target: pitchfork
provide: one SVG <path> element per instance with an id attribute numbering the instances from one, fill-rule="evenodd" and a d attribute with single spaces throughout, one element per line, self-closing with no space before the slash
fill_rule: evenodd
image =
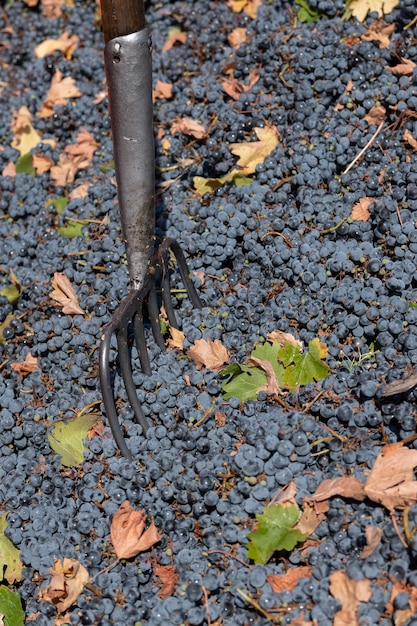
<path id="1" fill-rule="evenodd" d="M 105 43 L 105 58 L 119 207 L 128 263 L 131 289 L 103 330 L 100 347 L 99 364 L 100 383 L 105 409 L 114 438 L 122 454 L 132 461 L 132 456 L 127 446 L 118 420 L 110 372 L 110 347 L 112 336 L 116 336 L 121 375 L 136 419 L 146 434 L 148 424 L 138 399 L 133 379 L 129 347 L 129 335 L 132 328 L 142 370 L 147 376 L 152 373 L 145 339 L 144 324 L 146 312 L 156 343 L 160 349 L 165 349 L 159 321 L 160 307 L 159 291 L 171 327 L 179 328 L 170 295 L 169 257 L 173 255 L 176 259 L 184 286 L 194 307 L 201 308 L 201 301 L 189 276 L 189 272 L 184 255 L 178 243 L 172 239 L 165 240 L 152 258 L 154 239 L 154 197 L 155 193 L 151 45 L 150 33 L 145 21 L 143 0 L 101 0 L 102 24 Z"/>

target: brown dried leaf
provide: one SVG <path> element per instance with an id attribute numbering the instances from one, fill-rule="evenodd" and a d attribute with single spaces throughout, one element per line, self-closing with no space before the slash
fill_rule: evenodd
<path id="1" fill-rule="evenodd" d="M 168 99 L 172 97 L 173 84 L 164 82 L 158 79 L 156 83 L 155 89 L 153 91 L 153 100 L 154 102 L 159 99 Z"/>
<path id="2" fill-rule="evenodd" d="M 161 539 L 153 521 L 150 526 L 144 531 L 146 519 L 146 515 L 144 510 L 136 511 L 126 500 L 119 508 L 114 515 L 111 525 L 111 539 L 116 554 L 119 559 L 126 558 L 126 559 L 134 557 L 140 552 L 147 550 Z"/>
<path id="3" fill-rule="evenodd" d="M 14 135 L 11 145 L 13 148 L 19 151 L 21 156 L 22 155 L 29 153 L 37 144 L 42 142 L 50 144 L 54 148 L 57 142 L 53 139 L 43 140 L 36 130 L 32 127 L 32 116 L 29 110 L 26 106 L 22 106 L 18 112 L 14 111 L 11 123 L 11 129 Z"/>
<path id="4" fill-rule="evenodd" d="M 61 17 L 63 13 L 62 8 L 63 6 L 74 7 L 74 3 L 73 0 L 41 0 L 42 10 L 42 15 L 50 19 L 55 19 Z"/>
<path id="5" fill-rule="evenodd" d="M 175 569 L 175 565 L 168 565 L 164 566 L 160 565 L 154 568 L 154 574 L 159 580 L 162 584 L 162 588 L 157 595 L 162 599 L 172 596 L 179 581 L 179 577 Z"/>
<path id="6" fill-rule="evenodd" d="M 43 102 L 38 115 L 43 118 L 49 117 L 53 115 L 55 105 L 65 105 L 70 98 L 80 97 L 82 94 L 79 89 L 75 85 L 75 80 L 71 77 L 67 77 L 63 78 L 61 71 L 57 70 L 54 75 L 51 82 L 50 88 Z"/>
<path id="7" fill-rule="evenodd" d="M 195 342 L 187 352 L 187 357 L 197 364 L 197 369 L 204 367 L 218 372 L 230 358 L 227 350 L 219 340 L 212 341 L 211 339 L 200 339 Z"/>
<path id="8" fill-rule="evenodd" d="M 38 363 L 37 357 L 34 357 L 28 352 L 24 361 L 12 363 L 11 366 L 13 370 L 24 376 L 28 374 L 33 371 L 40 370 Z"/>
<path id="9" fill-rule="evenodd" d="M 55 606 L 62 613 L 76 602 L 77 599 L 84 589 L 84 585 L 90 580 L 88 572 L 83 565 L 75 559 L 64 558 L 62 562 L 55 559 L 53 568 L 49 568 L 49 572 L 53 575 L 49 584 L 39 592 L 39 600 L 49 602 Z"/>
<path id="10" fill-rule="evenodd" d="M 242 143 L 231 143 L 229 147 L 232 153 L 240 157 L 237 164 L 241 169 L 240 172 L 247 175 L 252 174 L 256 171 L 256 166 L 264 161 L 267 156 L 275 149 L 278 144 L 279 138 L 278 130 L 272 126 L 265 126 L 264 128 L 258 127 L 254 128 L 254 131 L 258 137 L 259 141 L 246 142 Z"/>
<path id="11" fill-rule="evenodd" d="M 367 41 L 377 41 L 380 48 L 389 48 L 390 44 L 390 37 L 393 32 L 395 28 L 395 24 L 387 24 L 382 20 L 374 20 L 371 24 L 367 30 L 361 37 L 362 40 Z"/>
<path id="12" fill-rule="evenodd" d="M 95 105 L 99 104 L 104 101 L 107 97 L 108 96 L 107 89 L 102 89 L 104 90 L 100 90 L 96 95 L 93 101 L 93 102 Z"/>
<path id="13" fill-rule="evenodd" d="M 370 526 L 367 526 L 365 529 L 366 544 L 362 551 L 359 558 L 365 559 L 372 555 L 380 543 L 382 535 L 382 529 Z"/>
<path id="14" fill-rule="evenodd" d="M 76 137 L 76 143 L 68 145 L 63 151 L 70 156 L 77 164 L 78 170 L 89 166 L 98 144 L 91 133 L 84 128 L 81 128 Z"/>
<path id="15" fill-rule="evenodd" d="M 378 125 L 386 119 L 386 110 L 384 106 L 380 105 L 375 105 L 370 109 L 368 113 L 364 118 L 368 123 L 370 125 Z"/>
<path id="16" fill-rule="evenodd" d="M 346 477 L 339 477 L 332 479 L 326 479 L 321 482 L 317 488 L 316 491 L 310 499 L 315 502 L 320 502 L 328 499 L 335 495 L 339 495 L 357 500 L 365 500 L 364 484 L 359 479 L 352 476 Z"/>
<path id="17" fill-rule="evenodd" d="M 177 118 L 175 122 L 171 125 L 171 134 L 177 133 L 177 132 L 195 137 L 196 139 L 200 139 L 204 138 L 207 134 L 207 132 L 203 126 L 198 122 L 190 118 Z"/>
<path id="18" fill-rule="evenodd" d="M 218 427 L 224 427 L 226 423 L 227 419 L 227 417 L 225 413 L 220 411 L 216 411 L 214 416 L 215 422 Z"/>
<path id="19" fill-rule="evenodd" d="M 241 94 L 249 92 L 252 87 L 258 82 L 260 74 L 260 69 L 255 69 L 250 70 L 249 77 L 249 84 L 242 83 L 235 78 L 229 79 L 224 79 L 221 84 L 224 91 L 231 97 L 235 100 L 238 100 Z"/>
<path id="20" fill-rule="evenodd" d="M 301 578 L 309 578 L 313 575 L 309 566 L 301 566 L 289 569 L 285 574 L 279 575 L 272 574 L 267 576 L 267 580 L 274 592 L 279 593 L 286 590 L 290 591 L 294 589 Z"/>
<path id="21" fill-rule="evenodd" d="M 303 350 L 303 343 L 295 338 L 292 334 L 277 330 L 269 332 L 267 336 L 268 341 L 278 343 L 282 346 L 289 343 L 299 348 L 300 352 L 304 351 Z"/>
<path id="22" fill-rule="evenodd" d="M 408 129 L 405 129 L 404 133 L 403 138 L 414 150 L 417 150 L 417 138 L 416 140 Z"/>
<path id="23" fill-rule="evenodd" d="M 88 194 L 88 190 L 92 183 L 87 182 L 83 182 L 85 183 L 82 183 L 74 189 L 73 189 L 69 195 L 70 200 L 77 199 L 81 199 L 85 198 Z"/>
<path id="24" fill-rule="evenodd" d="M 302 510 L 302 514 L 298 522 L 294 528 L 298 530 L 304 534 L 311 535 L 325 518 L 324 513 L 318 511 L 316 506 L 310 501 L 306 498 L 304 498 Z"/>
<path id="25" fill-rule="evenodd" d="M 358 581 L 350 579 L 345 571 L 340 570 L 329 575 L 330 583 L 330 593 L 342 604 L 342 609 L 334 615 L 333 626 L 355 626 L 357 622 L 356 612 L 360 602 L 368 602 L 372 594 L 369 579 L 363 579 Z"/>
<path id="26" fill-rule="evenodd" d="M 16 175 L 16 167 L 15 163 L 11 162 L 10 162 L 3 168 L 2 173 L 2 177 L 9 176 L 14 178 Z"/>
<path id="27" fill-rule="evenodd" d="M 63 313 L 71 315 L 79 314 L 84 316 L 85 312 L 80 307 L 78 298 L 69 280 L 65 274 L 56 272 L 52 281 L 52 285 L 54 290 L 51 294 L 51 298 L 57 302 L 59 306 L 62 306 Z"/>
<path id="28" fill-rule="evenodd" d="M 176 349 L 182 350 L 183 348 L 183 344 L 185 337 L 184 333 L 180 330 L 173 327 L 170 327 L 169 329 L 171 337 L 168 340 L 168 344 L 171 348 Z"/>
<path id="29" fill-rule="evenodd" d="M 231 33 L 227 36 L 228 41 L 232 48 L 237 49 L 242 43 L 246 43 L 248 40 L 247 29 L 243 27 L 238 27 L 233 29 Z"/>
<path id="30" fill-rule="evenodd" d="M 50 157 L 37 153 L 32 156 L 32 163 L 36 170 L 37 174 L 42 174 L 49 171 L 53 165 L 53 161 Z"/>
<path id="31" fill-rule="evenodd" d="M 175 46 L 185 44 L 187 40 L 187 34 L 184 32 L 174 30 L 174 31 L 170 33 L 162 49 L 162 52 L 166 52 Z"/>
<path id="32" fill-rule="evenodd" d="M 34 51 L 36 58 L 42 58 L 56 51 L 61 51 L 67 60 L 71 60 L 73 53 L 77 47 L 80 38 L 76 35 L 71 36 L 66 31 L 57 39 L 47 39 L 37 46 Z"/>
<path id="33" fill-rule="evenodd" d="M 402 62 L 393 67 L 389 66 L 385 66 L 385 70 L 386 69 L 396 75 L 407 75 L 411 76 L 417 64 L 410 60 L 402 58 L 401 60 Z"/>
<path id="34" fill-rule="evenodd" d="M 239 13 L 243 11 L 253 19 L 257 18 L 256 17 L 257 10 L 262 3 L 262 0 L 228 0 L 227 4 L 232 11 Z"/>
<path id="35" fill-rule="evenodd" d="M 366 222 L 369 218 L 371 214 L 368 207 L 369 207 L 371 203 L 375 202 L 375 199 L 370 197 L 364 197 L 359 200 L 359 202 L 354 205 L 351 212 L 350 217 L 353 220 Z"/>
<path id="36" fill-rule="evenodd" d="M 372 500 L 381 504 L 392 512 L 396 509 L 403 509 L 407 506 L 417 502 L 417 482 L 414 478 L 414 469 L 417 465 L 417 450 L 406 448 L 400 444 L 392 444 L 383 447 L 375 461 L 374 465 L 369 474 L 364 487 L 364 493 Z"/>
<path id="37" fill-rule="evenodd" d="M 51 178 L 54 182 L 56 186 L 65 186 L 70 183 L 74 181 L 76 174 L 78 170 L 78 164 L 74 160 L 62 152 L 59 156 L 59 160 L 57 165 L 52 166 L 50 171 L 51 175 Z"/>
<path id="38" fill-rule="evenodd" d="M 280 391 L 278 383 L 273 367 L 272 363 L 269 361 L 260 359 L 256 357 L 251 356 L 244 362 L 252 365 L 257 366 L 264 370 L 266 374 L 267 378 L 266 384 L 262 386 L 257 389 L 257 393 L 262 391 L 266 391 L 268 395 L 278 395 Z"/>

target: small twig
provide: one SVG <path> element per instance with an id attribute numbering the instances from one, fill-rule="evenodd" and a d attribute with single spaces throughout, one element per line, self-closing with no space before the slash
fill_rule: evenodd
<path id="1" fill-rule="evenodd" d="M 347 174 L 350 170 L 363 155 L 366 151 L 371 145 L 374 141 L 382 129 L 385 123 L 385 120 L 383 120 L 378 127 L 374 134 L 362 149 L 356 156 L 350 164 L 342 173 L 342 175 L 343 175 Z"/>
<path id="2" fill-rule="evenodd" d="M 106 573 L 120 562 L 120 560 L 121 559 L 117 558 L 112 562 L 105 568 L 100 571 L 97 575 L 100 574 Z"/>
<path id="3" fill-rule="evenodd" d="M 277 231 L 269 231 L 265 233 L 265 234 L 261 236 L 260 240 L 263 241 L 266 237 L 271 236 L 279 236 L 283 239 L 287 246 L 291 248 L 292 247 L 292 243 L 288 237 L 281 233 Z"/>
<path id="4" fill-rule="evenodd" d="M 207 621 L 207 626 L 211 626 L 211 619 L 209 606 L 208 597 L 208 593 L 206 587 L 203 585 L 201 585 L 204 597 L 204 604 L 206 609 Z"/>
<path id="5" fill-rule="evenodd" d="M 408 550 L 409 547 L 407 543 L 400 532 L 395 515 L 395 512 L 391 512 L 391 517 L 393 525 L 398 537 L 400 540 L 405 549 Z"/>
<path id="6" fill-rule="evenodd" d="M 253 569 L 252 568 L 248 563 L 246 563 L 238 557 L 235 556 L 230 553 L 223 551 L 219 549 L 214 549 L 206 552 L 208 553 L 206 554 L 213 554 L 217 553 L 221 554 L 226 557 L 229 558 L 236 560 L 238 562 L 249 569 Z"/>
<path id="7" fill-rule="evenodd" d="M 302 409 L 302 412 L 305 413 L 309 411 L 310 409 L 320 397 L 324 394 L 326 390 L 323 389 Z"/>
<path id="8" fill-rule="evenodd" d="M 403 520 L 404 534 L 408 544 L 410 544 L 415 533 L 415 531 L 411 531 L 409 520 L 409 515 L 410 509 L 410 505 L 406 506 L 403 512 Z"/>
<path id="9" fill-rule="evenodd" d="M 273 615 L 261 607 L 258 602 L 249 595 L 239 588 L 236 589 L 237 593 L 249 604 L 256 610 L 260 613 L 267 619 L 273 623 L 281 622 L 282 617 L 278 615 Z M 282 608 L 278 608 L 274 609 L 274 612 L 284 613 L 288 613 L 288 607 L 284 607 Z"/>
<path id="10" fill-rule="evenodd" d="M 211 406 L 211 407 L 204 412 L 203 417 L 194 424 L 193 423 L 193 428 L 199 427 L 212 413 L 215 407 L 216 402 L 214 400 Z"/>
<path id="11" fill-rule="evenodd" d="M 327 234 L 336 230 L 345 222 L 349 219 L 349 217 L 345 217 L 341 219 L 336 225 L 323 230 L 319 231 L 321 236 L 322 235 Z"/>

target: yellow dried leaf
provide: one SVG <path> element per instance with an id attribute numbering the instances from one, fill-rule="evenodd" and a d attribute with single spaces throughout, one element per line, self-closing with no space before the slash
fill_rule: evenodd
<path id="1" fill-rule="evenodd" d="M 118 559 L 126 558 L 127 559 L 136 556 L 139 552 L 146 551 L 161 539 L 161 538 L 153 522 L 145 531 L 146 515 L 144 510 L 136 511 L 127 500 L 119 508 L 114 515 L 111 525 L 111 540 Z"/>
<path id="2" fill-rule="evenodd" d="M 350 0 L 347 7 L 351 11 L 352 15 L 358 19 L 358 21 L 363 22 L 369 12 L 376 12 L 380 18 L 388 14 L 399 4 L 399 0 Z"/>
<path id="3" fill-rule="evenodd" d="M 180 330 L 173 327 L 170 327 L 169 329 L 171 337 L 168 339 L 168 343 L 171 348 L 176 349 L 182 350 L 183 348 L 183 344 L 185 336 L 183 332 Z"/>
<path id="4" fill-rule="evenodd" d="M 50 583 L 44 588 L 40 590 L 39 596 L 39 600 L 49 602 L 55 606 L 61 613 L 73 605 L 84 590 L 85 584 L 89 582 L 90 578 L 88 572 L 84 566 L 75 559 L 64 558 L 62 562 L 58 560 L 54 560 L 54 567 L 48 570 L 53 575 Z"/>
<path id="5" fill-rule="evenodd" d="M 228 5 L 232 11 L 238 13 L 243 11 L 253 19 L 257 18 L 256 17 L 257 10 L 262 3 L 262 0 L 228 0 Z"/>
<path id="6" fill-rule="evenodd" d="M 52 285 L 54 290 L 51 294 L 51 298 L 57 302 L 62 308 L 63 313 L 71 315 L 77 314 L 84 315 L 85 313 L 80 307 L 78 298 L 69 280 L 65 274 L 56 272 L 52 281 Z"/>
<path id="7" fill-rule="evenodd" d="M 276 128 L 272 126 L 267 126 L 263 128 L 253 128 L 259 140 L 257 141 L 242 143 L 233 143 L 229 145 L 232 153 L 239 157 L 237 164 L 241 169 L 241 173 L 246 175 L 253 174 L 256 170 L 256 166 L 264 161 L 267 156 L 275 149 L 278 144 L 279 138 L 278 132 Z"/>
<path id="8" fill-rule="evenodd" d="M 36 58 L 42 58 L 56 51 L 61 51 L 64 55 L 66 59 L 71 60 L 73 53 L 77 47 L 80 38 L 76 35 L 70 36 L 66 31 L 57 39 L 47 39 L 37 46 L 34 51 Z"/>
<path id="9" fill-rule="evenodd" d="M 50 157 L 46 156 L 37 153 L 33 155 L 32 163 L 36 170 L 37 174 L 41 174 L 49 171 L 53 165 L 53 161 Z"/>
<path id="10" fill-rule="evenodd" d="M 215 371 L 222 369 L 223 365 L 229 361 L 229 355 L 227 350 L 223 345 L 220 340 L 216 339 L 214 342 L 210 339 L 201 339 L 196 341 L 192 347 L 187 351 L 187 355 L 197 366 L 197 368 L 206 367 Z"/>

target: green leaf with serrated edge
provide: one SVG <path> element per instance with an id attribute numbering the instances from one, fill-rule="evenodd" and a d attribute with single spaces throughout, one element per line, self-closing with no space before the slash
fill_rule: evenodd
<path id="1" fill-rule="evenodd" d="M 321 380 L 326 377 L 329 371 L 329 367 L 322 359 L 322 352 L 320 347 L 320 343 L 318 339 L 313 339 L 309 344 L 308 353 L 294 355 L 293 363 L 286 368 L 283 377 L 285 385 L 291 390 L 295 390 L 300 386 L 312 382 Z"/>
<path id="2" fill-rule="evenodd" d="M 2 323 L 0 323 L 0 344 L 5 344 L 7 340 L 4 338 L 3 333 L 10 325 L 10 324 L 14 317 L 14 313 L 9 313 L 6 317 Z"/>
<path id="3" fill-rule="evenodd" d="M 251 367 L 244 365 L 240 365 L 236 363 L 232 363 L 226 369 L 222 370 L 221 375 L 228 375 L 227 379 L 222 384 L 222 389 L 224 393 L 224 399 L 227 400 L 232 397 L 236 397 L 242 401 L 253 399 L 257 399 L 257 390 L 261 387 L 266 384 L 267 380 L 266 373 L 261 369 L 257 367 Z"/>
<path id="4" fill-rule="evenodd" d="M 24 626 L 25 620 L 25 613 L 22 607 L 20 596 L 10 590 L 5 585 L 0 585 L 0 613 L 3 617 L 4 626 Z"/>
<path id="5" fill-rule="evenodd" d="M 250 542 L 246 545 L 248 549 L 247 556 L 257 564 L 266 564 L 275 551 L 285 550 L 290 551 L 294 548 L 296 544 L 305 540 L 309 536 L 294 529 L 301 515 L 301 511 L 296 504 L 286 506 L 278 504 L 264 508 L 262 514 L 257 514 L 257 528 L 246 536 Z"/>
<path id="6" fill-rule="evenodd" d="M 294 362 L 295 357 L 300 355 L 300 349 L 292 343 L 287 343 L 282 346 L 278 352 L 277 357 L 285 367 L 287 367 Z"/>
<path id="7" fill-rule="evenodd" d="M 20 552 L 5 535 L 4 532 L 7 525 L 7 511 L 0 518 L 0 571 L 9 584 L 13 584 L 16 581 L 22 580 L 22 565 L 20 561 Z"/>
<path id="8" fill-rule="evenodd" d="M 300 22 L 307 23 L 312 23 L 317 22 L 320 18 L 324 17 L 324 15 L 316 11 L 310 7 L 306 0 L 295 0 L 295 3 L 300 6 L 300 9 L 298 10 L 297 17 Z"/>
<path id="9" fill-rule="evenodd" d="M 264 360 L 268 361 L 272 364 L 277 381 L 279 386 L 282 387 L 283 385 L 283 378 L 284 368 L 282 363 L 278 362 L 278 354 L 281 348 L 280 344 L 276 342 L 266 342 L 263 344 L 258 344 L 254 349 L 251 354 L 251 356 Z"/>
<path id="10" fill-rule="evenodd" d="M 48 438 L 51 448 L 62 457 L 60 462 L 67 467 L 74 467 L 82 464 L 84 460 L 84 452 L 86 449 L 82 441 L 87 437 L 88 432 L 99 417 L 96 413 L 87 415 L 81 415 L 72 419 L 67 423 L 58 423 L 54 428 L 53 432 L 48 434 Z"/>
<path id="11" fill-rule="evenodd" d="M 66 225 L 59 228 L 58 231 L 61 236 L 68 238 L 72 238 L 83 235 L 82 229 L 83 231 L 84 224 L 78 221 L 68 220 Z"/>
<path id="12" fill-rule="evenodd" d="M 33 176 L 36 174 L 36 170 L 33 164 L 33 159 L 32 154 L 28 153 L 21 156 L 18 160 L 16 164 L 16 173 L 24 173 L 29 174 Z"/>

